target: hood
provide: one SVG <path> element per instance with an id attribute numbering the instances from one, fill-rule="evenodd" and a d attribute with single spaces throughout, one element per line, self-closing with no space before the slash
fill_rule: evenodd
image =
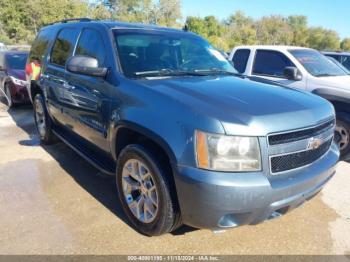
<path id="1" fill-rule="evenodd" d="M 213 77 L 215 76 L 208 76 L 204 77 L 170 78 L 146 80 L 140 80 L 144 86 L 155 90 L 162 93 L 203 116 L 213 118 L 219 120 L 222 124 L 227 134 L 236 135 L 241 135 L 264 136 L 270 133 L 296 129 L 311 126 L 319 123 L 334 116 L 334 110 L 332 105 L 327 101 L 317 96 L 304 92 L 284 87 L 255 82 L 247 78 L 241 78 L 229 76 Z"/>
<path id="2" fill-rule="evenodd" d="M 346 76 L 342 76 L 322 77 L 314 77 L 314 79 L 312 81 L 313 85 L 317 87 L 323 87 L 325 88 L 330 87 L 343 89 L 349 91 L 350 91 L 350 75 L 344 75 Z"/>
<path id="3" fill-rule="evenodd" d="M 9 76 L 12 76 L 18 79 L 26 81 L 24 80 L 26 80 L 25 71 L 25 70 L 12 69 L 8 69 L 7 72 Z"/>

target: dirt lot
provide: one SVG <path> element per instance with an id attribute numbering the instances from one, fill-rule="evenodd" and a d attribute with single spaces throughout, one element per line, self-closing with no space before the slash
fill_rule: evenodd
<path id="1" fill-rule="evenodd" d="M 316 198 L 284 217 L 255 226 L 246 226 L 216 234 L 208 230 L 196 230 L 185 226 L 172 234 L 151 238 L 140 235 L 128 225 L 116 197 L 114 181 L 101 176 L 98 171 L 88 164 L 70 149 L 62 143 L 51 146 L 40 146 L 33 122 L 31 106 L 22 106 L 7 112 L 4 106 L 0 106 L 0 254 L 159 254 L 350 254 L 350 164 L 344 162 L 339 163 L 336 176 Z"/>

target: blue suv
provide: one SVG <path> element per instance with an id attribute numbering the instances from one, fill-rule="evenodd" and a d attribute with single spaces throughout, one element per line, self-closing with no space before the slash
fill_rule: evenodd
<path id="1" fill-rule="evenodd" d="M 136 24 L 81 19 L 63 21 L 44 27 L 39 33 L 32 47 L 27 63 L 40 67 L 40 76 L 26 76 L 31 79 L 28 89 L 34 105 L 35 122 L 42 142 L 46 144 L 55 142 L 58 138 L 66 143 L 93 165 L 105 173 L 116 177 L 116 186 L 121 205 L 135 229 L 146 235 L 158 235 L 172 231 L 184 224 L 199 228 L 219 229 L 257 223 L 283 215 L 315 195 L 334 174 L 340 151 L 333 141 L 335 114 L 332 105 L 324 99 L 308 93 L 287 88 L 277 88 L 270 82 L 240 76 L 222 54 L 200 37 L 188 31 Z"/>

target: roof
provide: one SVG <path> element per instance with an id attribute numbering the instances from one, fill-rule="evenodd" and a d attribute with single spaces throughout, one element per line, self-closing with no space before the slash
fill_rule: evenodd
<path id="1" fill-rule="evenodd" d="M 255 49 L 259 49 L 276 50 L 283 51 L 293 49 L 309 49 L 311 48 L 301 47 L 294 46 L 280 45 L 249 45 L 245 46 L 238 46 L 235 48 L 240 48 Z"/>
<path id="2" fill-rule="evenodd" d="M 171 28 L 148 24 L 134 23 L 130 23 L 117 21 L 109 20 L 96 20 L 85 18 L 79 18 L 75 19 L 71 19 L 65 20 L 50 24 L 44 27 L 43 29 L 48 27 L 55 26 L 75 25 L 89 24 L 94 25 L 101 25 L 101 24 L 109 28 L 117 28 L 136 29 L 157 30 L 161 31 L 176 32 L 180 33 L 181 32 L 185 32 L 184 30 L 180 29 Z"/>
<path id="3" fill-rule="evenodd" d="M 323 54 L 334 55 L 345 55 L 350 56 L 350 52 L 336 51 L 322 51 Z"/>

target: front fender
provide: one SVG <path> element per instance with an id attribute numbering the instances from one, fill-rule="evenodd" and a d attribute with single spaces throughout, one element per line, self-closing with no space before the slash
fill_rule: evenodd
<path id="1" fill-rule="evenodd" d="M 125 120 L 121 120 L 117 121 L 113 121 L 110 131 L 111 133 L 111 149 L 112 155 L 115 160 L 117 159 L 116 152 L 117 152 L 116 143 L 118 132 L 121 128 L 127 128 L 131 130 L 139 133 L 143 135 L 158 144 L 167 154 L 170 160 L 172 165 L 177 165 L 177 162 L 176 157 L 173 152 L 173 151 L 168 143 L 161 137 L 157 134 L 150 130 L 136 123 Z"/>

